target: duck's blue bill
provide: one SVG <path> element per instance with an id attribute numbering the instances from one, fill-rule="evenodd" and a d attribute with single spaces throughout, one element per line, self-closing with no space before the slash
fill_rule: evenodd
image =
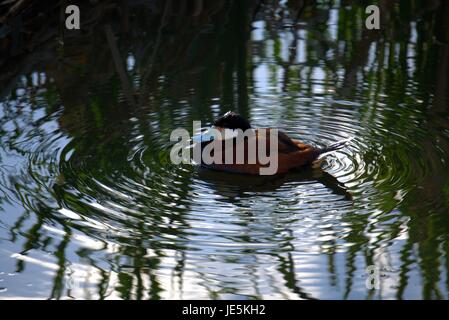
<path id="1" fill-rule="evenodd" d="M 206 133 L 198 135 L 193 136 L 192 139 L 193 142 L 196 143 L 206 142 L 214 140 L 214 136 L 206 132 Z"/>

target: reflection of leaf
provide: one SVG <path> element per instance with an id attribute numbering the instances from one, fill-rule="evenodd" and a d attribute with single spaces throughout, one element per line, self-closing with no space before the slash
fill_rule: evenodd
<path id="1" fill-rule="evenodd" d="M 132 284 L 133 284 L 132 276 L 128 274 L 120 272 L 118 275 L 118 281 L 119 283 L 116 289 L 121 295 L 121 298 L 127 300 L 131 299 Z"/>

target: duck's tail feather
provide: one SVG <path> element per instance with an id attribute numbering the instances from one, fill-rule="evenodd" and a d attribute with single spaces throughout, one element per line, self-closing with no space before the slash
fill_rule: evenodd
<path id="1" fill-rule="evenodd" d="M 350 137 L 352 138 L 345 139 L 332 144 L 320 150 L 320 154 L 323 154 L 331 152 L 342 148 L 346 146 L 350 141 L 354 139 L 354 137 Z"/>

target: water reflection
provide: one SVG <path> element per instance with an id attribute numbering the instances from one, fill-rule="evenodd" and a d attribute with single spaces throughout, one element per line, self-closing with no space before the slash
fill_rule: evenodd
<path id="1" fill-rule="evenodd" d="M 284 175 L 268 176 L 229 175 L 228 173 L 198 168 L 198 180 L 207 184 L 209 188 L 213 189 L 215 193 L 230 198 L 232 202 L 236 197 L 253 197 L 255 193 L 271 192 L 275 192 L 292 183 L 299 182 L 302 184 L 311 183 L 320 183 L 335 194 L 343 196 L 345 199 L 350 201 L 352 199 L 351 195 L 344 186 L 333 176 L 319 168 L 306 168 L 296 170 Z"/>
<path id="2" fill-rule="evenodd" d="M 362 29 L 365 4 L 319 4 L 304 1 L 270 2 L 217 2 L 129 1 L 117 3 L 112 1 L 80 8 L 86 21 L 81 32 L 68 32 L 58 28 L 59 6 L 32 8 L 44 14 L 30 21 L 24 12 L 11 23 L 15 30 L 26 30 L 24 39 L 11 32 L 1 39 L 0 172 L 0 297 L 165 299 L 170 298 L 304 298 L 447 298 L 448 211 L 449 197 L 447 161 L 449 154 L 448 81 L 448 4 L 444 2 L 402 2 L 380 1 L 382 24 L 380 32 Z M 273 178 L 230 175 L 169 163 L 170 131 L 178 127 L 191 128 L 192 120 L 201 120 L 205 125 L 229 109 L 238 111 L 258 126 L 278 126 L 292 136 L 321 146 L 354 135 L 350 146 L 327 158 L 321 170 L 304 170 Z M 385 270 L 379 291 L 367 290 L 365 267 L 375 264 Z M 14 26 L 22 18 L 22 27 Z"/>

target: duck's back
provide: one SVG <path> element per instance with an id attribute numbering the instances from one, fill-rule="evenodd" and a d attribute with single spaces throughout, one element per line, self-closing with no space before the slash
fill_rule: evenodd
<path id="1" fill-rule="evenodd" d="M 247 134 L 245 139 L 232 138 L 232 154 L 230 157 L 229 148 L 229 142 L 223 141 L 221 148 L 215 148 L 212 153 L 215 159 L 221 159 L 221 163 L 203 164 L 207 167 L 218 170 L 241 173 L 260 175 L 260 169 L 269 166 L 266 162 L 268 157 L 271 161 L 277 160 L 277 169 L 275 173 L 283 173 L 288 171 L 293 168 L 302 166 L 312 162 L 319 156 L 319 150 L 310 146 L 288 137 L 284 132 L 277 130 L 277 136 L 278 140 L 277 147 L 277 154 L 273 153 L 270 146 L 270 140 L 273 129 L 254 129 L 252 134 Z M 240 155 L 239 159 L 236 154 L 243 151 L 244 155 Z M 260 154 L 264 157 L 265 161 L 261 161 Z M 228 151 L 228 160 L 225 155 Z M 266 147 L 262 149 L 263 144 Z M 205 143 L 203 147 L 209 143 Z M 239 162 L 238 159 L 243 160 L 244 160 Z M 228 161 L 232 158 L 232 161 Z"/>

